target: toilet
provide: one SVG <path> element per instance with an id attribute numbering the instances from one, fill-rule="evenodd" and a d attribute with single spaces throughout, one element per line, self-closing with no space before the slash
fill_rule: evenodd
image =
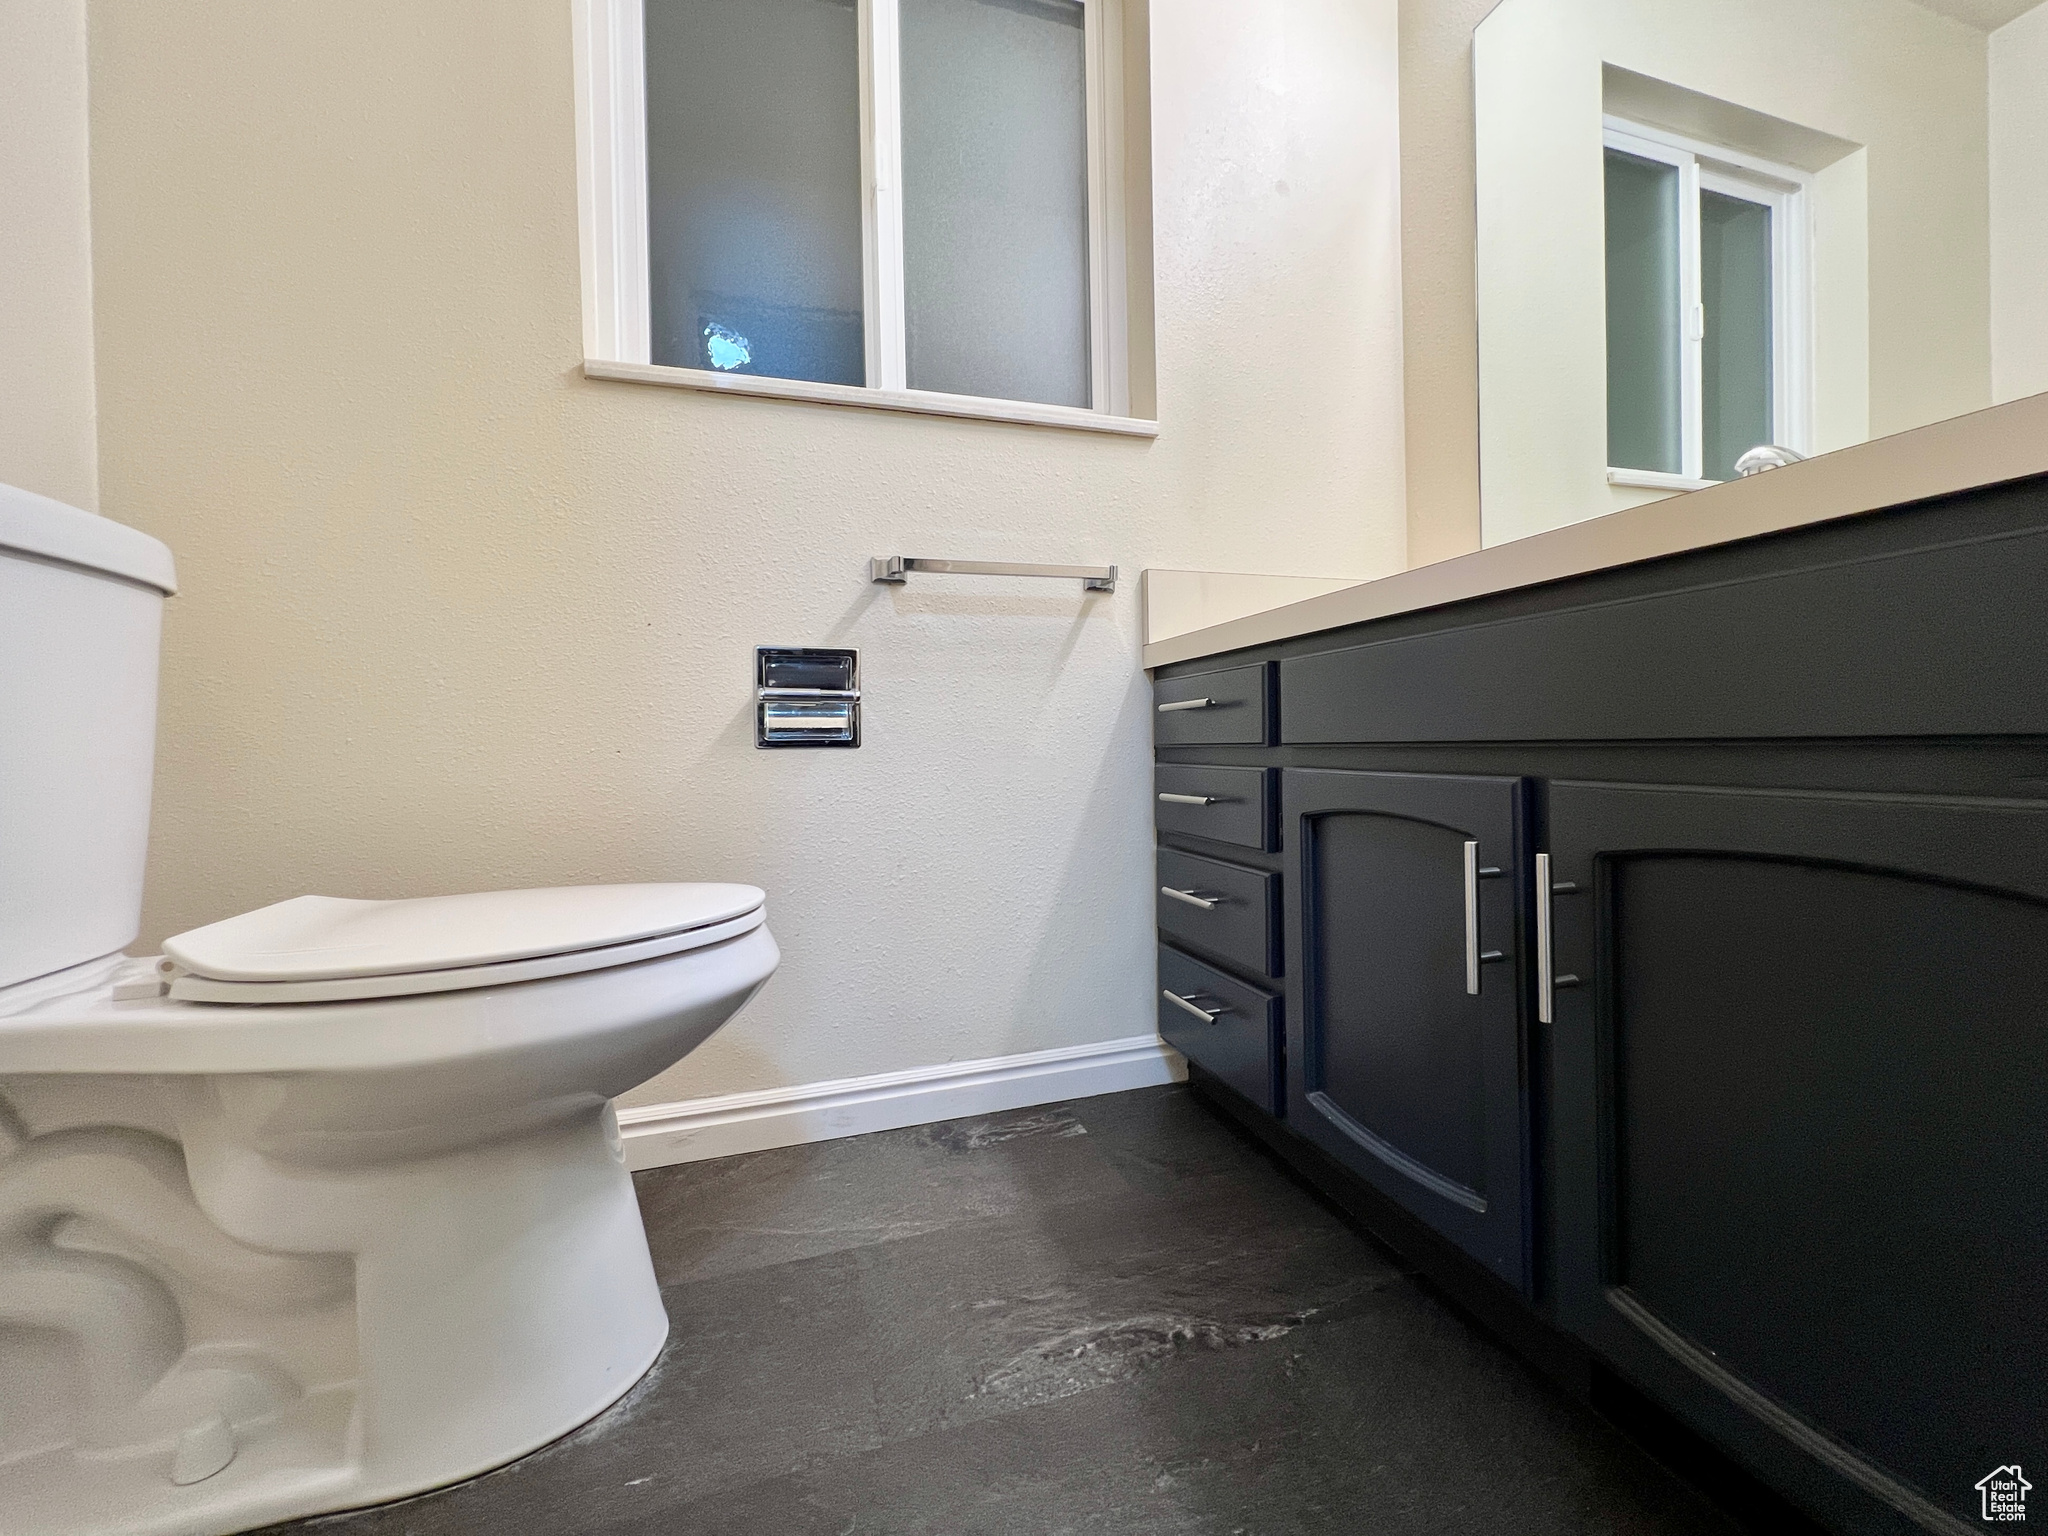
<path id="1" fill-rule="evenodd" d="M 160 611 L 176 582 L 169 550 L 136 530 L 0 485 L 0 1526 L 11 1536 L 204 1536 L 401 1497 L 482 1473 L 561 1437 L 620 1399 L 657 1361 L 668 1331 L 610 1100 L 684 1057 L 745 1004 L 778 964 L 761 890 L 738 884 L 667 883 L 492 892 L 383 901 L 305 895 L 177 935 L 152 957 L 124 954 L 138 932 L 150 792 Z"/>

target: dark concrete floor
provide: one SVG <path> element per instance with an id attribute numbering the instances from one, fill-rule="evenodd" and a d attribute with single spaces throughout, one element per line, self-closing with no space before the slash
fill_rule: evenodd
<path id="1" fill-rule="evenodd" d="M 1733 1536 L 1736 1525 L 1599 1419 L 1552 1390 L 1409 1278 L 1253 1143 L 1183 1089 L 1169 1087 L 643 1173 L 639 1191 L 674 1333 L 656 1370 L 613 1410 L 571 1437 L 485 1478 L 399 1504 L 275 1529 L 352 1536 L 676 1536 L 731 1532 L 842 1536 L 1079 1533 L 1610 1533 Z"/>

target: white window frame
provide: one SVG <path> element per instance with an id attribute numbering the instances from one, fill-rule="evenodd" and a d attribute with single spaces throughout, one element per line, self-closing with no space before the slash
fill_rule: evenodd
<path id="1" fill-rule="evenodd" d="M 902 209 L 900 23 L 899 0 L 858 0 L 863 199 L 865 386 L 778 379 L 652 364 L 651 353 L 643 0 L 574 0 L 585 374 L 594 377 L 803 401 L 1154 436 L 1157 422 L 1130 417 L 1130 381 L 1122 0 L 1082 0 L 1086 78 L 1091 407 L 1050 405 L 910 389 L 907 379 Z"/>
<path id="2" fill-rule="evenodd" d="M 1607 481 L 1616 486 L 1678 491 L 1701 489 L 1721 482 L 1704 478 L 1703 346 L 1705 327 L 1700 265 L 1700 193 L 1705 190 L 1768 206 L 1772 211 L 1773 441 L 1802 454 L 1812 453 L 1814 333 L 1810 174 L 1751 155 L 1610 115 L 1603 118 L 1603 147 L 1676 167 L 1679 173 L 1679 226 L 1682 466 L 1680 474 L 1608 466 Z"/>

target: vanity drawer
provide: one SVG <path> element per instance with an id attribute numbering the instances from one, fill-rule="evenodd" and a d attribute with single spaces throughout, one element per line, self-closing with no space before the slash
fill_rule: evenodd
<path id="1" fill-rule="evenodd" d="M 1158 951 L 1158 1027 L 1160 1035 L 1187 1059 L 1210 1072 L 1270 1114 L 1281 1113 L 1281 998 L 1239 981 L 1163 944 Z"/>
<path id="2" fill-rule="evenodd" d="M 1160 831 L 1209 839 L 1273 852 L 1271 771 L 1259 768 L 1160 764 L 1155 766 L 1155 823 Z"/>
<path id="3" fill-rule="evenodd" d="M 1272 668 L 1265 662 L 1206 673 L 1160 680 L 1154 684 L 1155 711 L 1153 725 L 1155 746 L 1227 744 L 1264 745 L 1272 739 L 1273 707 Z"/>
<path id="4" fill-rule="evenodd" d="M 1161 935 L 1247 971 L 1278 977 L 1281 971 L 1279 875 L 1166 848 L 1157 849 L 1157 922 Z"/>

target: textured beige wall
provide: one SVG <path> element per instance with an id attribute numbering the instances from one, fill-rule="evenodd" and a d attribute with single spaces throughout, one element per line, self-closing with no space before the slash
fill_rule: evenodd
<path id="1" fill-rule="evenodd" d="M 0 481 L 92 510 L 98 503 L 87 131 L 86 0 L 0 0 Z"/>
<path id="2" fill-rule="evenodd" d="M 766 886 L 785 966 L 746 1014 L 641 1099 L 733 1091 L 1128 1036 L 1153 1028 L 1148 695 L 1137 657 L 1140 566 L 1390 573 L 1404 566 L 1395 0 L 1173 0 L 1153 11 L 1159 435 L 1157 442 L 589 382 L 581 377 L 569 0 L 364 0 L 346 5 L 95 0 L 93 157 L 105 511 L 169 541 L 185 586 L 169 613 L 147 939 L 303 891 L 365 897 L 606 879 L 740 879 Z M 748 678 L 754 643 L 860 645 L 868 693 L 866 745 L 856 752 L 755 752 Z M 1108 598 L 1064 584 L 935 578 L 890 590 L 864 582 L 865 557 L 889 552 L 1119 563 L 1131 577 Z"/>
<path id="3" fill-rule="evenodd" d="M 1481 543 L 1479 477 L 1478 348 L 1474 271 L 1475 215 L 1471 33 L 1500 0 L 1400 0 L 1403 315 L 1404 323 L 1409 562 L 1420 566 L 1478 549 Z"/>
<path id="4" fill-rule="evenodd" d="M 2048 390 L 2048 219 L 2048 5 L 2041 5 L 1990 35 L 1991 194 L 1991 285 L 1993 395 L 2000 402 Z"/>

